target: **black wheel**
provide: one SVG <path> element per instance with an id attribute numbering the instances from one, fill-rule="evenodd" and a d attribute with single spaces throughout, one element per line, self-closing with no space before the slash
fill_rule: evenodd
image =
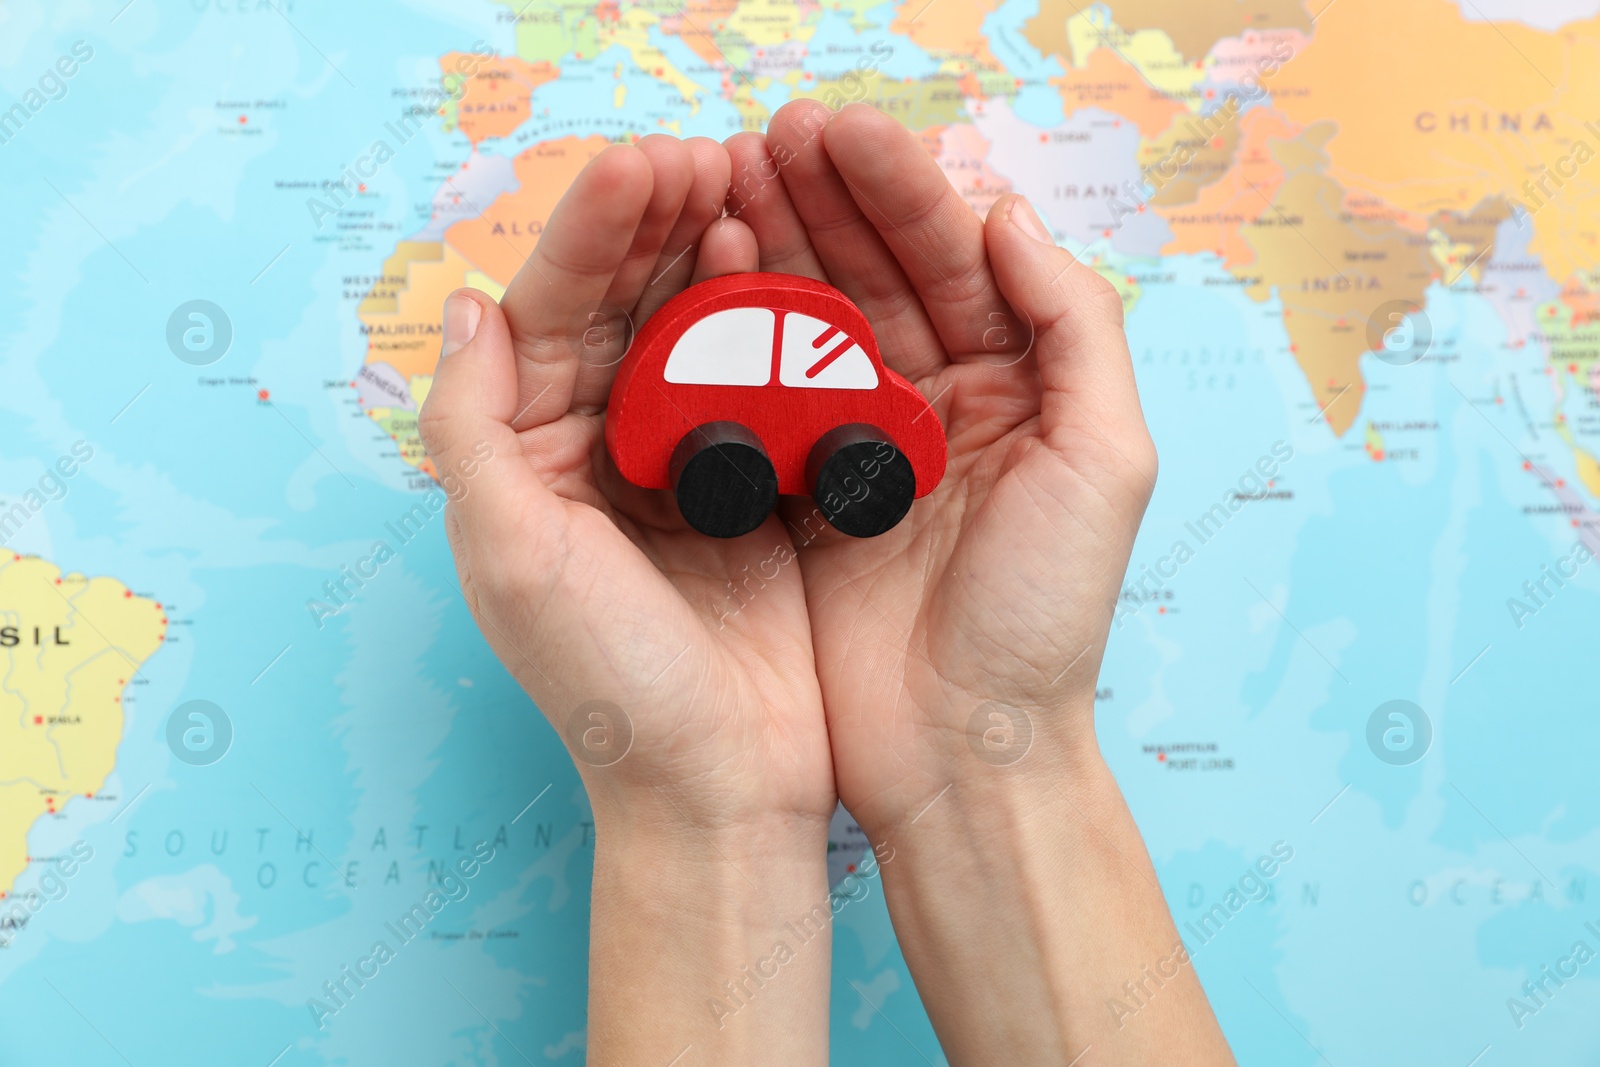
<path id="1" fill-rule="evenodd" d="M 679 510 L 690 526 L 706 535 L 724 538 L 738 537 L 759 527 L 776 505 L 778 481 L 776 472 L 756 433 L 735 422 L 716 422 L 700 426 L 686 434 L 674 450 L 670 462 L 670 475 Z"/>
<path id="2" fill-rule="evenodd" d="M 807 463 L 807 479 L 819 511 L 837 530 L 854 537 L 874 537 L 890 530 L 908 513 L 916 492 L 915 474 L 909 460 L 896 446 L 887 433 L 867 424 L 848 424 L 828 432 L 813 447 Z"/>

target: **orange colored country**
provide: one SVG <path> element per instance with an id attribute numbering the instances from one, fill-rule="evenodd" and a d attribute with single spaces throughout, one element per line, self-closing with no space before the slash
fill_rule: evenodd
<path id="1" fill-rule="evenodd" d="M 474 145 L 486 139 L 508 136 L 530 117 L 532 92 L 558 76 L 560 69 L 547 62 L 529 63 L 515 57 L 495 57 L 486 63 L 479 57 L 460 53 L 448 53 L 440 58 L 441 68 L 449 75 L 456 70 L 477 68 L 465 81 L 456 105 L 458 126 Z"/>
<path id="2" fill-rule="evenodd" d="M 586 138 L 570 137 L 535 144 L 517 156 L 513 165 L 519 184 L 517 190 L 500 195 L 480 216 L 459 221 L 445 230 L 445 242 L 501 286 L 508 286 L 533 249 L 551 210 L 588 161 L 612 143 L 600 135 Z"/>

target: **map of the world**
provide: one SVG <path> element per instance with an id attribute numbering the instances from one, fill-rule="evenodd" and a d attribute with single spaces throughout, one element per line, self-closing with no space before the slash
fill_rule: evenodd
<path id="1" fill-rule="evenodd" d="M 0 1062 L 132 1065 L 582 1064 L 593 821 L 560 739 L 497 662 L 468 615 L 445 542 L 442 493 L 416 431 L 439 351 L 441 300 L 463 284 L 500 296 L 577 170 L 611 142 L 759 130 L 785 101 L 869 102 L 912 129 L 977 213 L 1009 190 L 1027 194 L 1059 241 L 1117 285 L 1162 476 L 1126 578 L 1097 695 L 1098 736 L 1145 835 L 1180 931 L 1240 1062 L 1275 1066 L 1600 1063 L 1600 370 L 1600 20 L 1597 0 L 1107 0 L 399 0 L 0 0 Z M 844 1065 L 944 1063 L 872 877 L 835 906 L 831 1058 Z M 836 886 L 864 853 L 864 835 L 840 812 L 828 856 Z M 1287 852 L 1272 880 L 1239 883 L 1261 855 Z"/>

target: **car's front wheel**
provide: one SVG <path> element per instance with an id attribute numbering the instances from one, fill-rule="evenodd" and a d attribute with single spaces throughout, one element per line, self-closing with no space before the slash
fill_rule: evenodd
<path id="1" fill-rule="evenodd" d="M 858 423 L 838 427 L 821 437 L 812 448 L 807 465 L 807 480 L 818 508 L 828 522 L 845 534 L 857 537 L 873 537 L 891 530 L 908 512 L 916 493 L 915 473 L 909 460 L 887 433 L 871 425 Z"/>
<path id="2" fill-rule="evenodd" d="M 687 433 L 674 450 L 670 462 L 670 477 L 680 512 L 691 527 L 704 534 L 724 538 L 737 537 L 758 528 L 775 507 L 778 494 L 778 477 L 759 436 L 741 424 L 726 421 L 704 424 Z"/>

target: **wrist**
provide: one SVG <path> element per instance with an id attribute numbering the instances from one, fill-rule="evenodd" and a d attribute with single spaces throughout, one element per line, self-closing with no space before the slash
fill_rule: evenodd
<path id="1" fill-rule="evenodd" d="M 1109 769 L 1094 745 L 1072 744 L 1040 751 L 1040 737 L 1025 758 L 995 774 L 964 770 L 873 843 L 885 856 L 881 864 L 884 891 L 908 962 L 952 1066 L 1002 1062 L 1020 1067 L 1075 1062 L 1091 1044 L 1107 1062 L 1169 1062 L 1174 1034 L 1191 1044 L 1195 1063 L 1226 1063 L 1227 1053 L 1192 968 L 1181 968 L 1152 1000 L 1138 1002 L 1139 1026 L 1122 1026 L 1130 1013 L 1114 1002 L 1125 982 L 1138 979 L 1183 948 L 1137 828 Z"/>
<path id="2" fill-rule="evenodd" d="M 737 833 L 774 831 L 785 838 L 819 826 L 824 834 L 837 804 L 820 706 L 815 721 L 790 734 L 783 722 L 792 709 L 764 709 L 761 715 L 742 716 L 738 728 L 727 736 L 698 722 L 689 727 L 643 719 L 638 730 L 624 709 L 593 700 L 568 717 L 563 732 L 594 812 L 597 828 L 625 836 L 679 837 L 718 829 Z"/>
<path id="3" fill-rule="evenodd" d="M 776 798 L 734 783 L 719 783 L 706 788 L 687 789 L 683 784 L 642 783 L 606 778 L 606 769 L 589 769 L 582 775 L 594 819 L 597 847 L 613 845 L 636 853 L 656 848 L 666 854 L 695 854 L 708 849 L 708 842 L 742 849 L 754 842 L 772 860 L 789 851 L 797 856 L 815 840 L 825 842 L 836 799 L 829 788 L 825 797 Z"/>
<path id="4" fill-rule="evenodd" d="M 960 809 L 978 822 L 995 825 L 1020 821 L 1045 806 L 1070 802 L 1099 808 L 1109 802 L 1120 803 L 1120 795 L 1094 737 L 1092 694 L 1079 704 L 1043 708 L 1037 705 L 1027 707 L 975 697 L 948 703 L 947 710 L 927 716 L 949 726 L 935 734 L 939 758 L 919 761 L 902 786 L 852 810 L 871 840 L 878 843 L 909 836 L 911 827 L 925 825 L 937 813 Z"/>
<path id="5" fill-rule="evenodd" d="M 979 760 L 957 760 L 944 784 L 929 783 L 923 798 L 911 805 L 890 824 L 863 826 L 874 843 L 894 844 L 897 853 L 926 853 L 931 864 L 938 865 L 937 853 L 946 847 L 958 847 L 981 862 L 1004 862 L 1008 853 L 1025 851 L 1040 832 L 1057 837 L 1065 825 L 1082 828 L 1087 822 L 1099 825 L 1125 807 L 1121 791 L 1097 747 L 1091 744 L 1054 749 L 1037 739 L 1027 758 L 1011 765 L 992 765 Z"/>
<path id="6" fill-rule="evenodd" d="M 633 808 L 597 811 L 591 943 L 590 1053 L 592 1062 L 668 1062 L 692 1045 L 696 1064 L 824 1064 L 827 1056 L 827 1004 L 831 947 L 831 915 L 825 863 L 827 822 L 793 817 L 699 826 L 673 810 Z M 644 1001 L 656 1005 L 654 1027 L 645 1030 L 636 1006 Z"/>
<path id="7" fill-rule="evenodd" d="M 693 807 L 662 790 L 651 790 L 646 794 L 625 797 L 591 795 L 597 857 L 615 855 L 619 860 L 669 872 L 681 866 L 698 867 L 721 856 L 725 866 L 802 869 L 820 864 L 825 854 L 829 819 L 820 815 L 772 810 L 706 811 L 714 806 L 698 800 Z"/>

